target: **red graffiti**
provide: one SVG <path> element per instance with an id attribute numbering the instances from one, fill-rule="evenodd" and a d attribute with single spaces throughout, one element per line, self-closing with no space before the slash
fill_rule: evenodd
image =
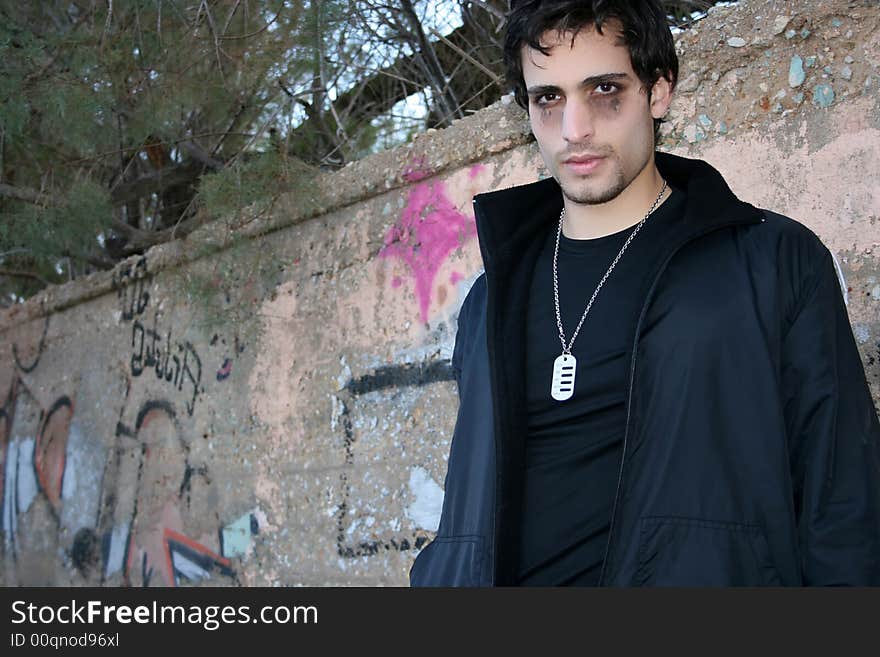
<path id="1" fill-rule="evenodd" d="M 73 413 L 73 405 L 69 397 L 63 395 L 52 406 L 44 417 L 36 439 L 34 462 L 40 486 L 54 509 L 60 510 L 66 454 L 66 449 L 70 423 Z"/>

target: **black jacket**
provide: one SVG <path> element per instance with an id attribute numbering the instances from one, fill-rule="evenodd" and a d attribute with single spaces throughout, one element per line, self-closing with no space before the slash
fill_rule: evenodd
<path id="1" fill-rule="evenodd" d="M 793 220 L 737 200 L 717 171 L 705 162 L 658 153 L 655 161 L 664 178 L 687 193 L 686 211 L 679 223 L 657 246 L 665 255 L 653 272 L 632 340 L 622 461 L 600 585 L 608 586 L 880 585 L 880 427 L 850 325 L 832 255 L 813 232 Z M 527 420 L 525 397 L 525 321 L 530 277 L 546 231 L 554 227 L 562 196 L 555 180 L 549 178 L 532 184 L 479 195 L 473 200 L 485 273 L 476 280 L 460 311 L 453 358 L 460 403 L 449 457 L 441 519 L 436 538 L 418 554 L 409 574 L 413 586 L 485 586 L 515 584 Z"/>

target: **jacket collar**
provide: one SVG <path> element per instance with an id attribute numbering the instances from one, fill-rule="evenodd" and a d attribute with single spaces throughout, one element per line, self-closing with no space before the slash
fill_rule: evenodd
<path id="1" fill-rule="evenodd" d="M 540 235 L 552 225 L 562 208 L 562 191 L 554 178 L 547 178 L 533 183 L 480 194 L 473 197 L 478 234 L 484 266 L 488 270 L 495 268 L 500 262 L 515 259 Z M 737 198 L 730 189 L 719 172 L 706 162 L 656 151 L 655 163 L 662 176 L 672 185 L 686 192 L 685 213 L 679 225 L 680 238 L 685 239 L 731 223 L 757 223 L 761 221 L 761 211 Z"/>

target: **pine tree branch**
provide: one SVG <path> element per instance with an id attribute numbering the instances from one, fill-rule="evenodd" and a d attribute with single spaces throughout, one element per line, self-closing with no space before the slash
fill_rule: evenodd
<path id="1" fill-rule="evenodd" d="M 479 69 L 490 79 L 496 83 L 501 87 L 503 77 L 490 70 L 464 50 L 452 42 L 435 29 L 431 29 L 431 33 L 466 60 Z"/>
<path id="2" fill-rule="evenodd" d="M 485 10 L 494 16 L 501 19 L 505 22 L 506 18 L 505 13 L 501 10 L 487 3 L 480 0 L 469 0 L 470 3 Z"/>
<path id="3" fill-rule="evenodd" d="M 39 205 L 58 205 L 52 196 L 40 191 L 11 185 L 0 182 L 0 196 L 28 202 Z"/>
<path id="4" fill-rule="evenodd" d="M 183 164 L 164 168 L 139 177 L 131 181 L 122 182 L 110 191 L 111 202 L 115 207 L 140 198 L 169 187 L 189 182 L 195 182 L 202 172 L 202 164 L 190 163 Z M 64 204 L 54 196 L 36 190 L 0 183 L 0 196 L 28 202 L 36 205 L 57 206 Z M 210 161 L 222 168 L 223 163 L 210 157 Z"/>
<path id="5" fill-rule="evenodd" d="M 187 152 L 193 159 L 203 164 L 213 170 L 218 170 L 223 168 L 224 162 L 211 156 L 193 141 L 184 141 L 180 143 L 181 148 Z"/>
<path id="6" fill-rule="evenodd" d="M 194 182 L 202 172 L 202 165 L 191 162 L 181 164 L 156 170 L 130 181 L 122 182 L 110 190 L 111 201 L 114 206 L 120 205 L 132 200 L 143 197 L 166 188 L 189 182 Z"/>
<path id="7" fill-rule="evenodd" d="M 28 271 L 0 268 L 0 276 L 4 276 L 20 278 L 26 278 L 39 281 L 45 285 L 51 285 L 49 281 L 35 273 Z"/>
<path id="8" fill-rule="evenodd" d="M 387 66 L 378 70 L 351 89 L 338 95 L 334 102 L 337 108 L 343 108 L 342 113 L 349 124 L 366 124 L 388 111 L 398 102 L 410 94 L 432 85 L 433 79 L 418 62 L 420 53 L 402 56 Z M 468 51 L 468 25 L 462 25 L 446 35 L 445 39 L 434 44 L 434 49 L 442 71 L 451 71 L 461 60 L 460 50 Z M 315 112 L 291 132 L 291 142 L 301 137 L 321 132 L 320 112 Z M 473 85 L 478 88 L 487 82 L 494 82 L 497 78 L 497 74 L 487 79 L 482 68 L 474 72 L 481 80 Z M 402 80 L 407 81 L 403 86 L 398 82 Z M 453 49 L 448 43 L 458 47 Z"/>
<path id="9" fill-rule="evenodd" d="M 207 220 L 204 216 L 196 215 L 174 227 L 158 231 L 144 231 L 128 224 L 116 218 L 111 218 L 109 222 L 110 228 L 127 239 L 126 250 L 132 252 L 140 252 L 152 246 L 185 236 Z M 60 204 L 56 198 L 28 188 L 16 187 L 6 184 L 0 184 L 0 196 L 42 205 L 56 207 Z M 94 260 L 87 257 L 81 258 L 98 267 L 105 267 L 109 263 L 99 260 Z"/>
<path id="10" fill-rule="evenodd" d="M 183 238 L 200 226 L 211 219 L 203 213 L 199 212 L 185 220 L 165 229 L 158 231 L 145 231 L 132 227 L 117 219 L 112 219 L 109 226 L 115 231 L 126 237 L 127 241 L 123 248 L 121 254 L 125 256 L 141 253 L 151 247 L 177 239 Z"/>

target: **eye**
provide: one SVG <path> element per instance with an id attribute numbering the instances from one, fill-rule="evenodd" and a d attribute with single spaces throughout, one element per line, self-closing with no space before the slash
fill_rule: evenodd
<path id="1" fill-rule="evenodd" d="M 557 101 L 559 97 L 556 93 L 549 92 L 533 97 L 533 103 L 539 107 L 544 107 L 548 105 L 552 104 Z"/>
<path id="2" fill-rule="evenodd" d="M 611 82 L 600 82 L 595 88 L 599 93 L 599 95 L 610 95 L 616 92 L 618 89 L 617 85 Z"/>

